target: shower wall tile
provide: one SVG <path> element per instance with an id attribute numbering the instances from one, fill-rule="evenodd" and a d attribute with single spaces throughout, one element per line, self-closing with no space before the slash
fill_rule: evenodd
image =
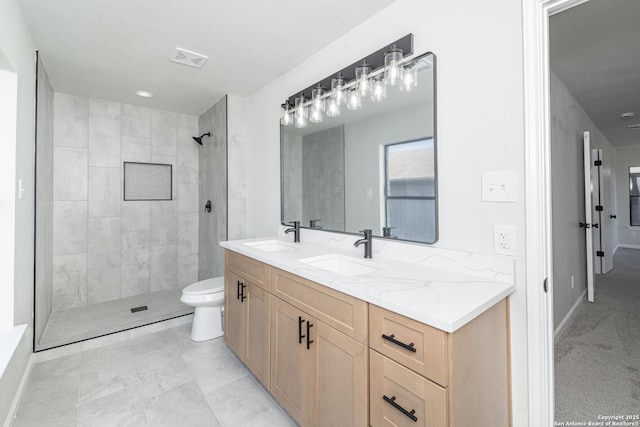
<path id="1" fill-rule="evenodd" d="M 54 152 L 54 200 L 64 201 L 65 200 L 87 200 L 88 155 L 88 149 L 81 149 L 61 147 L 55 147 Z"/>
<path id="2" fill-rule="evenodd" d="M 193 130 L 182 128 L 177 128 L 177 143 L 178 148 L 177 153 L 178 165 L 178 169 L 191 170 L 198 170 L 199 164 L 199 156 L 200 146 L 191 138 L 199 131 Z"/>
<path id="3" fill-rule="evenodd" d="M 176 245 L 169 245 L 165 246 L 151 246 L 151 253 L 150 288 L 152 292 L 161 290 L 172 289 L 177 286 L 177 250 Z"/>
<path id="4" fill-rule="evenodd" d="M 151 110 L 147 108 L 125 104 L 122 104 L 122 136 L 128 136 L 146 138 L 151 138 Z"/>
<path id="5" fill-rule="evenodd" d="M 86 254 L 62 255 L 53 257 L 53 311 L 63 310 L 69 308 L 86 305 L 87 299 L 87 255 Z"/>
<path id="6" fill-rule="evenodd" d="M 88 241 L 87 238 L 87 201 L 57 201 L 53 203 L 53 255 L 64 255 L 86 253 Z"/>
<path id="7" fill-rule="evenodd" d="M 149 293 L 150 291 L 150 281 L 148 276 L 144 278 L 129 280 L 123 280 L 121 283 L 121 298 Z"/>
<path id="8" fill-rule="evenodd" d="M 119 117 L 115 119 L 107 117 L 91 115 L 89 121 L 89 166 L 120 167 L 121 157 L 121 122 Z"/>
<path id="9" fill-rule="evenodd" d="M 98 268 L 111 267 L 116 267 L 120 268 L 121 262 L 121 244 L 120 240 L 121 234 L 121 221 L 120 217 L 99 217 L 97 218 L 89 218 L 88 223 L 88 267 L 90 270 Z M 118 272 L 118 281 L 119 279 L 119 270 Z"/>
<path id="10" fill-rule="evenodd" d="M 156 110 L 152 110 L 151 115 L 151 150 L 152 154 L 167 156 L 176 156 L 177 130 L 177 114 L 169 112 Z"/>
<path id="11" fill-rule="evenodd" d="M 151 214 L 150 218 L 151 226 L 151 246 L 159 246 L 175 244 L 177 240 L 177 225 L 176 220 L 177 216 L 176 205 L 176 201 L 152 201 L 150 204 L 150 210 Z"/>
<path id="12" fill-rule="evenodd" d="M 113 300 L 120 298 L 120 266 L 112 267 L 93 269 L 88 269 L 87 304 L 93 304 Z"/>
<path id="13" fill-rule="evenodd" d="M 198 254 L 198 246 L 199 214 L 196 213 L 192 214 L 180 213 L 178 216 L 177 228 L 178 250 L 178 256 L 181 257 L 196 255 Z"/>
<path id="14" fill-rule="evenodd" d="M 53 100 L 54 110 L 53 118 L 54 128 L 54 146 L 80 148 L 87 148 L 88 144 L 88 128 L 89 106 L 88 99 L 81 97 L 55 92 Z"/>
<path id="15" fill-rule="evenodd" d="M 89 186 L 88 209 L 89 217 L 120 216 L 121 204 L 122 176 L 121 168 L 89 167 Z"/>
<path id="16" fill-rule="evenodd" d="M 122 233 L 127 232 L 145 230 L 151 230 L 151 215 L 150 206 L 151 202 L 147 201 L 123 201 L 121 209 Z"/>
<path id="17" fill-rule="evenodd" d="M 177 177 L 178 175 L 178 211 L 181 213 L 199 213 L 198 183 L 198 172 L 196 171 L 178 170 Z"/>
<path id="18" fill-rule="evenodd" d="M 187 286 L 198 281 L 198 255 L 191 255 L 189 256 L 178 256 L 177 261 L 177 283 L 178 287 L 182 287 Z"/>
<path id="19" fill-rule="evenodd" d="M 121 253 L 122 271 L 123 279 L 127 280 L 149 276 L 150 260 L 150 232 L 146 230 L 144 231 L 123 232 L 121 236 Z"/>
<path id="20" fill-rule="evenodd" d="M 89 116 L 98 116 L 105 117 L 111 119 L 115 119 L 120 120 L 121 118 L 122 104 L 114 102 L 102 100 L 94 99 L 89 99 Z"/>
<path id="21" fill-rule="evenodd" d="M 191 136 L 198 136 L 200 135 L 195 135 L 198 131 L 198 117 L 189 115 L 181 114 L 177 114 L 177 124 L 178 128 L 183 128 L 192 131 L 194 135 Z"/>
<path id="22" fill-rule="evenodd" d="M 150 138 L 140 138 L 136 137 L 122 136 L 122 162 L 149 162 L 151 157 L 151 150 L 150 146 L 151 142 Z"/>

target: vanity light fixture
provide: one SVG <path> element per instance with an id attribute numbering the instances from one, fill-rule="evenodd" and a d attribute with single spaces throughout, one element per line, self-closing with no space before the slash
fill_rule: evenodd
<path id="1" fill-rule="evenodd" d="M 295 99 L 295 128 L 303 128 L 307 127 L 308 111 L 308 107 L 306 104 L 307 98 L 302 94 Z"/>
<path id="2" fill-rule="evenodd" d="M 346 103 L 347 109 L 356 110 L 362 108 L 362 98 L 370 95 L 373 102 L 382 102 L 386 95 L 386 85 L 393 86 L 400 86 L 404 83 L 405 87 L 401 87 L 401 91 L 407 91 L 416 86 L 416 67 L 411 67 L 406 81 L 402 80 L 404 68 L 413 52 L 413 35 L 409 34 L 403 37 L 330 76 L 288 98 L 281 106 L 280 124 L 284 126 L 294 125 L 298 128 L 304 128 L 308 126 L 308 122 L 317 123 L 322 122 L 324 114 L 328 117 L 336 117 L 340 115 L 340 106 Z"/>
<path id="3" fill-rule="evenodd" d="M 281 106 L 281 117 L 280 121 L 281 125 L 285 126 L 289 126 L 294 123 L 293 122 L 293 112 L 291 103 L 287 100 Z"/>
<path id="4" fill-rule="evenodd" d="M 384 64 L 385 68 L 384 75 L 385 83 L 391 86 L 395 86 L 402 76 L 401 76 L 403 69 L 400 64 L 403 58 L 403 50 L 399 48 L 394 44 L 389 51 L 385 53 L 384 60 Z"/>
<path id="5" fill-rule="evenodd" d="M 403 67 L 402 75 L 399 86 L 400 91 L 408 92 L 417 87 L 417 71 L 418 67 L 416 63 L 411 63 Z"/>

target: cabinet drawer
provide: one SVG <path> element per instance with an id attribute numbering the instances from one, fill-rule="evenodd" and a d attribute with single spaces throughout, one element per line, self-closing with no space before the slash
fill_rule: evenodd
<path id="1" fill-rule="evenodd" d="M 225 253 L 225 267 L 232 269 L 237 273 L 246 278 L 256 285 L 268 291 L 269 270 L 269 266 L 266 264 L 232 251 L 226 250 Z"/>
<path id="2" fill-rule="evenodd" d="M 369 303 L 370 347 L 439 384 L 446 387 L 448 382 L 447 361 L 447 333 L 416 321 L 373 305 Z"/>
<path id="3" fill-rule="evenodd" d="M 372 427 L 389 426 L 414 426 L 447 427 L 447 391 L 443 388 L 375 351 L 370 350 L 370 423 Z"/>
<path id="4" fill-rule="evenodd" d="M 367 303 L 358 299 L 297 276 L 272 267 L 271 274 L 271 293 L 324 322 L 330 326 L 362 343 L 367 345 Z"/>

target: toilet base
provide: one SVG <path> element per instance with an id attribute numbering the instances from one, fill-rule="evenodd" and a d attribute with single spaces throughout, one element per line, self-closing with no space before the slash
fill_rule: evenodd
<path id="1" fill-rule="evenodd" d="M 222 316 L 221 307 L 196 307 L 194 311 L 194 315 L 191 334 L 191 339 L 194 341 L 204 341 L 219 337 L 223 335 Z"/>

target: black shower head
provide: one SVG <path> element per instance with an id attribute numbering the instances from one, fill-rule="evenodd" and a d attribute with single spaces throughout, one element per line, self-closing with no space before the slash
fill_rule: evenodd
<path id="1" fill-rule="evenodd" d="M 193 137 L 194 141 L 195 141 L 199 144 L 202 145 L 202 138 L 205 136 L 211 136 L 211 134 L 212 133 L 208 132 L 206 133 L 205 133 L 199 137 Z"/>

